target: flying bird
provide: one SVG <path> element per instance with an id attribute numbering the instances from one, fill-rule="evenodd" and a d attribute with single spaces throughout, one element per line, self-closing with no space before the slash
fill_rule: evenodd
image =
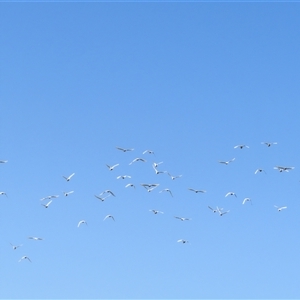
<path id="1" fill-rule="evenodd" d="M 23 260 L 27 259 L 27 260 L 31 262 L 30 258 L 28 256 L 25 256 L 21 257 L 22 258 L 18 261 L 21 262 Z"/>
<path id="2" fill-rule="evenodd" d="M 0 195 L 6 195 L 4 196 L 8 197 L 6 193 L 7 192 L 0 192 Z"/>
<path id="3" fill-rule="evenodd" d="M 234 146 L 234 148 L 238 148 L 242 149 L 245 148 L 249 148 L 249 146 L 242 144 L 243 145 L 238 145 Z"/>
<path id="4" fill-rule="evenodd" d="M 170 194 L 173 198 L 173 195 L 170 189 L 167 188 L 162 190 L 158 193 L 166 192 L 165 191 L 170 193 Z"/>
<path id="5" fill-rule="evenodd" d="M 167 173 L 167 171 L 159 171 L 154 167 L 156 166 L 152 165 L 154 170 L 157 175 L 160 174 Z"/>
<path id="6" fill-rule="evenodd" d="M 279 212 L 284 209 L 287 209 L 287 206 L 279 207 L 275 205 L 274 204 L 275 209 L 276 207 L 278 211 Z"/>
<path id="7" fill-rule="evenodd" d="M 244 204 L 247 202 L 250 202 L 252 206 L 252 200 L 249 198 L 244 198 L 243 202 L 241 203 Z"/>
<path id="8" fill-rule="evenodd" d="M 181 175 L 174 176 L 169 173 L 167 174 L 172 178 L 170 179 L 174 180 L 181 177 L 183 176 Z"/>
<path id="9" fill-rule="evenodd" d="M 269 146 L 274 145 L 278 143 L 276 142 L 261 142 L 261 144 L 263 144 L 267 146 L 267 147 L 271 147 Z"/>
<path id="10" fill-rule="evenodd" d="M 42 205 L 46 208 L 50 207 L 49 206 L 52 202 L 52 200 L 51 200 L 46 204 L 40 204 Z"/>
<path id="11" fill-rule="evenodd" d="M 188 243 L 188 241 L 183 239 L 181 239 L 177 241 L 177 242 L 181 243 L 180 242 L 184 244 L 187 243 Z"/>
<path id="12" fill-rule="evenodd" d="M 64 196 L 68 196 L 70 194 L 74 193 L 74 191 L 69 191 L 71 192 L 63 192 L 64 194 Z"/>
<path id="13" fill-rule="evenodd" d="M 155 163 L 154 161 L 153 165 L 156 169 L 160 163 L 161 164 L 164 162 Z"/>
<path id="14" fill-rule="evenodd" d="M 100 194 L 100 196 L 106 193 L 108 193 L 115 197 L 115 194 L 110 190 L 106 190 Z"/>
<path id="15" fill-rule="evenodd" d="M 103 202 L 105 199 L 111 196 L 111 194 L 107 195 L 106 197 L 102 197 L 95 195 L 94 194 L 95 197 Z"/>
<path id="16" fill-rule="evenodd" d="M 106 164 L 106 166 L 110 169 L 108 170 L 113 171 L 115 167 L 119 166 L 119 164 L 116 164 L 112 166 L 110 166 Z"/>
<path id="17" fill-rule="evenodd" d="M 133 151 L 134 149 L 133 148 L 129 148 L 125 149 L 126 148 L 115 147 L 119 150 L 125 152 Z"/>
<path id="18" fill-rule="evenodd" d="M 13 248 L 13 250 L 15 250 L 23 245 L 24 244 L 17 245 L 13 245 L 11 242 L 10 244 Z"/>
<path id="19" fill-rule="evenodd" d="M 28 239 L 36 240 L 36 241 L 40 240 L 44 240 L 42 238 L 38 237 L 28 237 Z"/>
<path id="20" fill-rule="evenodd" d="M 206 193 L 206 191 L 204 190 L 196 190 L 192 188 L 189 188 L 187 189 L 196 193 Z"/>
<path id="21" fill-rule="evenodd" d="M 226 165 L 227 165 L 235 160 L 235 158 L 232 159 L 228 161 L 220 161 L 218 162 Z"/>
<path id="22" fill-rule="evenodd" d="M 147 161 L 142 158 L 136 158 L 131 162 L 130 161 L 129 165 L 133 164 L 135 162 L 140 161 L 145 162 Z"/>
<path id="23" fill-rule="evenodd" d="M 39 200 L 42 201 L 43 201 L 47 199 L 57 198 L 60 196 L 58 195 L 53 195 L 45 197 L 41 199 Z"/>
<path id="24" fill-rule="evenodd" d="M 230 211 L 228 210 L 229 211 L 224 211 L 224 213 L 222 208 L 218 208 L 217 206 L 217 210 L 220 216 L 222 216 L 227 213 Z"/>
<path id="25" fill-rule="evenodd" d="M 183 221 L 191 220 L 192 219 L 181 217 L 175 216 L 175 218 L 180 220 Z"/>
<path id="26" fill-rule="evenodd" d="M 225 197 L 229 196 L 233 196 L 237 197 L 237 195 L 233 192 L 228 192 L 225 196 Z"/>
<path id="27" fill-rule="evenodd" d="M 0 160 L 0 163 L 7 163 L 9 161 L 5 160 Z"/>
<path id="28" fill-rule="evenodd" d="M 214 214 L 215 213 L 218 212 L 218 208 L 216 209 L 211 208 L 213 207 L 208 206 L 208 208 L 212 210 Z"/>
<path id="29" fill-rule="evenodd" d="M 121 179 L 130 178 L 132 177 L 128 175 L 124 175 L 122 176 L 118 176 L 117 179 Z"/>
<path id="30" fill-rule="evenodd" d="M 296 167 L 288 167 L 276 166 L 273 168 L 279 170 L 279 172 L 284 172 L 282 171 L 289 172 L 291 170 L 292 170 Z"/>
<path id="31" fill-rule="evenodd" d="M 149 153 L 150 154 L 154 154 L 154 151 L 150 150 L 146 150 L 142 153 L 144 154 Z"/>
<path id="32" fill-rule="evenodd" d="M 80 227 L 80 225 L 85 224 L 87 225 L 87 222 L 85 220 L 81 220 L 81 222 L 80 220 L 77 226 L 78 227 Z"/>
<path id="33" fill-rule="evenodd" d="M 153 210 L 148 210 L 150 211 L 154 213 L 154 214 L 158 214 L 159 213 L 163 214 L 163 212 L 161 211 L 156 210 L 152 209 Z"/>
<path id="34" fill-rule="evenodd" d="M 102 220 L 104 221 L 109 218 L 113 219 L 115 221 L 114 217 L 112 215 L 108 215 Z"/>
<path id="35" fill-rule="evenodd" d="M 148 192 L 152 192 L 151 191 L 159 186 L 159 184 L 142 184 L 140 185 L 147 189 Z"/>
<path id="36" fill-rule="evenodd" d="M 127 187 L 131 187 L 135 188 L 135 185 L 130 183 L 125 186 L 127 189 Z"/>
<path id="37" fill-rule="evenodd" d="M 63 176 L 63 177 L 66 181 L 70 181 L 70 179 L 76 174 L 74 173 L 72 174 L 68 177 Z"/>
<path id="38" fill-rule="evenodd" d="M 266 174 L 266 172 L 262 169 L 257 169 L 255 172 L 255 174 L 263 172 Z"/>

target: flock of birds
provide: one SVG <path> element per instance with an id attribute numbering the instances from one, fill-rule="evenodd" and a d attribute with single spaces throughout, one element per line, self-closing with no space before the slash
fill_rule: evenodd
<path id="1" fill-rule="evenodd" d="M 166 174 L 173 180 L 179 179 L 183 175 L 172 175 L 167 171 L 158 170 L 163 162 L 153 162 L 152 167 L 156 175 L 162 174 Z M 48 209 L 54 199 L 59 197 L 59 195 L 52 195 L 40 198 L 41 204 L 44 208 Z M 109 190 L 105 190 L 98 195 L 94 195 L 97 199 L 103 202 L 104 201 L 111 196 L 116 197 L 113 191 Z M 141 183 L 140 185 L 149 193 L 158 188 L 161 184 L 157 183 Z M 231 210 L 225 210 L 217 206 L 216 208 L 209 206 L 207 208 L 221 216 L 228 214 Z M 288 172 L 294 169 L 294 167 L 278 166 L 273 167 L 280 172 Z M 130 162 L 129 165 L 139 162 L 145 163 L 147 161 L 143 158 L 137 157 Z M 105 164 L 109 171 L 114 171 L 119 165 L 119 163 L 112 165 Z M 115 178 L 118 180 L 131 179 L 131 175 L 120 175 Z M 135 150 L 132 148 L 126 148 L 116 147 L 117 150 L 124 152 L 130 152 Z M 221 164 L 228 165 L 235 161 L 235 157 L 227 161 L 217 161 Z M 206 190 L 200 190 L 192 188 L 188 188 L 189 191 L 196 193 L 206 193 Z M 168 188 L 164 188 L 158 192 L 161 193 L 168 192 L 172 198 L 173 196 L 172 191 Z M 164 214 L 164 212 L 154 209 L 149 209 L 149 211 L 156 215 L 160 214 Z M 30 262 L 32 261 L 26 254 L 19 259 L 19 262 L 26 260 Z M 270 147 L 277 144 L 277 142 L 262 142 L 265 146 Z M 250 148 L 246 145 L 242 144 L 234 146 L 235 149 L 239 149 Z M 110 219 L 115 221 L 114 215 L 109 214 L 104 217 L 103 221 Z M 68 182 L 72 179 L 75 174 L 73 172 L 70 176 L 61 176 Z M 229 191 L 231 192 L 226 193 L 225 197 L 237 197 L 235 192 Z M 29 236 L 28 239 L 37 241 L 41 241 L 44 239 L 39 237 Z M 188 218 L 175 216 L 173 217 L 181 221 L 188 221 L 192 219 Z M 77 225 L 78 228 L 82 225 L 89 225 L 85 220 L 80 220 Z M 132 183 L 127 183 L 124 188 L 136 188 L 136 185 Z M 280 212 L 288 207 L 286 206 L 273 206 Z M 13 250 L 20 248 L 24 244 L 15 245 L 11 243 L 10 244 Z M 241 204 L 245 204 L 248 202 L 252 204 L 251 198 L 244 198 Z M 150 150 L 145 150 L 142 155 L 147 154 L 154 155 L 154 151 Z M 63 192 L 63 196 L 67 197 L 75 192 L 73 191 Z M 188 240 L 180 239 L 176 242 L 185 244 L 189 242 Z M 256 169 L 254 175 L 262 172 L 267 173 L 262 169 Z M 1 191 L 0 196 L 7 196 L 7 192 Z M 7 160 L 0 160 L 0 164 L 4 164 L 8 162 Z"/>

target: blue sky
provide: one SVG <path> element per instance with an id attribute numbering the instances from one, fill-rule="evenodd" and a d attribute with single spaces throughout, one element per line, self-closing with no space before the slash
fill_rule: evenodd
<path id="1" fill-rule="evenodd" d="M 0 190 L 8 194 L 1 196 L 0 225 L 1 271 L 0 298 L 299 298 L 299 175 L 299 94 L 300 7 L 298 3 L 151 3 L 144 3 L 1 3 L 0 22 L 2 36 L 0 41 L 1 77 L 0 160 L 8 160 L 7 164 L 0 164 Z M 166 174 L 155 174 L 151 163 L 160 161 L 159 170 L 183 177 L 173 180 Z M 108 189 L 116 193 L 102 202 L 93 197 Z M 59 195 L 45 210 L 40 199 L 49 195 Z M 149 194 L 140 183 L 158 183 L 158 187 Z M 224 208 L 231 211 L 221 217 L 207 206 Z M 291 172 L 278 172 L 274 166 L 296 167 Z M 116 147 L 135 148 L 132 152 L 121 153 Z M 206 193 L 193 193 L 187 188 L 204 189 Z M 233 149 L 237 144 L 247 144 L 249 149 Z M 137 157 L 145 158 L 146 162 L 129 163 Z M 273 205 L 289 207 L 279 213 Z M 233 162 L 227 165 L 217 162 L 233 158 Z M 192 218 L 184 223 L 173 216 Z M 241 204 L 245 197 L 251 197 L 252 203 Z M 42 241 L 28 240 L 29 236 L 42 237 Z M 268 148 L 260 142 L 278 142 Z M 253 174 L 258 167 L 264 169 L 266 173 Z M 75 173 L 69 183 L 62 177 Z M 13 251 L 10 243 L 24 245 Z M 119 163 L 112 172 L 105 166 Z M 120 175 L 131 175 L 130 179 L 115 179 Z M 127 183 L 134 183 L 137 189 L 124 187 Z M 76 227 L 80 220 L 85 220 L 89 224 Z M 151 209 L 161 210 L 164 214 L 152 214 Z M 153 150 L 155 155 L 141 153 L 147 149 Z M 103 220 L 110 213 L 116 220 Z M 33 261 L 18 261 L 25 255 Z M 233 190 L 238 196 L 224 197 Z M 158 193 L 168 187 L 174 197 L 166 192 Z M 186 239 L 190 243 L 177 243 L 178 239 Z M 62 192 L 75 191 L 66 198 Z"/>

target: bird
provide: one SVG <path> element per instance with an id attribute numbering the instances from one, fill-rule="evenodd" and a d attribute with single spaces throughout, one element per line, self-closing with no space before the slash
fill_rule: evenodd
<path id="1" fill-rule="evenodd" d="M 276 142 L 261 142 L 261 144 L 263 144 L 267 146 L 267 147 L 271 147 L 269 146 L 274 145 L 278 143 Z"/>
<path id="2" fill-rule="evenodd" d="M 60 196 L 58 195 L 50 195 L 52 196 L 48 196 L 40 199 L 40 201 L 43 201 L 47 199 L 57 198 Z"/>
<path id="3" fill-rule="evenodd" d="M 245 148 L 249 148 L 249 146 L 242 144 L 243 145 L 238 145 L 234 146 L 234 148 L 238 148 L 242 149 Z"/>
<path id="4" fill-rule="evenodd" d="M 247 202 L 250 202 L 252 206 L 252 200 L 249 198 L 244 198 L 243 202 L 241 203 L 244 204 Z"/>
<path id="5" fill-rule="evenodd" d="M 289 172 L 291 170 L 292 170 L 296 167 L 288 167 L 276 166 L 273 168 L 279 170 L 279 172 L 284 172 L 282 171 Z"/>
<path id="6" fill-rule="evenodd" d="M 85 220 L 81 220 L 81 222 L 80 220 L 77 226 L 78 227 L 80 227 L 81 224 L 86 224 L 87 226 L 87 222 Z"/>
<path id="7" fill-rule="evenodd" d="M 180 244 L 180 242 L 184 244 L 187 243 L 188 243 L 188 241 L 183 239 L 180 239 L 176 242 L 179 242 Z"/>
<path id="8" fill-rule="evenodd" d="M 71 192 L 63 192 L 64 194 L 64 196 L 68 196 L 70 194 L 74 193 L 74 191 L 69 191 Z"/>
<path id="9" fill-rule="evenodd" d="M 38 237 L 28 237 L 28 239 L 36 240 L 36 241 L 40 240 L 44 240 L 42 238 Z"/>
<path id="10" fill-rule="evenodd" d="M 152 209 L 153 210 L 148 210 L 150 211 L 154 213 L 155 214 L 159 214 L 157 213 L 165 214 L 161 211 L 160 211 Z"/>
<path id="11" fill-rule="evenodd" d="M 213 209 L 213 208 L 209 206 L 207 207 L 213 211 L 213 213 L 215 213 L 219 210 L 217 209 Z"/>
<path id="12" fill-rule="evenodd" d="M 170 194 L 173 198 L 173 195 L 170 189 L 167 188 L 162 190 L 158 193 L 161 193 L 165 191 L 170 193 Z"/>
<path id="13" fill-rule="evenodd" d="M 111 194 L 109 194 L 109 195 L 105 197 L 101 197 L 96 195 L 94 195 L 95 197 L 103 202 L 105 199 L 111 196 Z"/>
<path id="14" fill-rule="evenodd" d="M 63 176 L 64 179 L 66 179 L 66 181 L 70 181 L 70 179 L 76 174 L 74 173 L 73 173 L 68 177 Z"/>
<path id="15" fill-rule="evenodd" d="M 154 151 L 150 150 L 146 150 L 142 153 L 144 154 L 149 153 L 150 154 L 154 154 Z"/>
<path id="16" fill-rule="evenodd" d="M 196 193 L 206 193 L 206 191 L 204 190 L 196 190 L 192 188 L 189 188 L 187 189 Z"/>
<path id="17" fill-rule="evenodd" d="M 128 184 L 124 187 L 128 188 L 126 187 L 131 187 L 135 188 L 135 185 L 131 183 Z"/>
<path id="18" fill-rule="evenodd" d="M 108 170 L 113 171 L 115 167 L 119 166 L 119 164 L 116 164 L 112 166 L 106 164 L 106 166 L 110 169 Z"/>
<path id="19" fill-rule="evenodd" d="M 224 209 L 220 208 L 217 207 L 217 210 L 220 216 L 222 216 L 230 211 L 229 210 L 227 211 L 223 211 L 225 212 L 221 211 Z"/>
<path id="20" fill-rule="evenodd" d="M 117 179 L 121 179 L 130 178 L 132 177 L 128 175 L 121 175 L 123 176 L 118 176 Z"/>
<path id="21" fill-rule="evenodd" d="M 266 172 L 262 169 L 258 169 L 253 173 L 255 174 L 263 172 L 266 174 Z"/>
<path id="22" fill-rule="evenodd" d="M 220 161 L 218 162 L 226 165 L 227 165 L 235 160 L 235 158 L 232 159 L 228 161 Z"/>
<path id="23" fill-rule="evenodd" d="M 142 158 L 136 158 L 131 162 L 130 161 L 129 165 L 133 164 L 135 162 L 140 161 L 145 162 L 147 161 Z"/>
<path id="24" fill-rule="evenodd" d="M 0 192 L 0 195 L 6 195 L 4 196 L 8 197 L 6 193 L 7 192 Z"/>
<path id="25" fill-rule="evenodd" d="M 180 220 L 183 221 L 190 220 L 192 219 L 181 217 L 175 216 L 175 218 Z"/>
<path id="26" fill-rule="evenodd" d="M 23 245 L 24 244 L 17 245 L 13 245 L 11 242 L 10 244 L 13 248 L 13 250 L 15 250 Z"/>
<path id="27" fill-rule="evenodd" d="M 154 161 L 153 165 L 156 169 L 160 163 L 161 164 L 164 162 L 155 163 Z"/>
<path id="28" fill-rule="evenodd" d="M 135 149 L 131 148 L 127 148 L 127 149 L 119 147 L 116 147 L 117 149 L 124 152 L 132 151 Z"/>
<path id="29" fill-rule="evenodd" d="M 100 194 L 100 196 L 104 194 L 104 193 L 108 193 L 115 197 L 116 197 L 114 193 L 110 190 L 106 190 Z"/>
<path id="30" fill-rule="evenodd" d="M 142 184 L 140 185 L 147 189 L 148 192 L 152 192 L 151 191 L 159 186 L 159 184 Z"/>
<path id="31" fill-rule="evenodd" d="M 113 219 L 115 221 L 114 217 L 112 215 L 108 215 L 102 220 L 104 221 L 109 218 Z"/>
<path id="32" fill-rule="evenodd" d="M 174 180 L 181 177 L 183 176 L 181 175 L 174 176 L 169 173 L 167 174 L 172 178 L 170 179 Z"/>
<path id="33" fill-rule="evenodd" d="M 5 160 L 0 160 L 0 163 L 7 163 L 9 161 Z"/>
<path id="34" fill-rule="evenodd" d="M 46 204 L 40 204 L 42 205 L 46 208 L 50 207 L 49 206 L 52 202 L 52 200 L 51 200 Z"/>
<path id="35" fill-rule="evenodd" d="M 233 196 L 233 194 L 236 198 L 238 196 L 233 192 L 228 192 L 225 196 L 225 197 L 229 196 Z"/>
<path id="36" fill-rule="evenodd" d="M 21 257 L 22 258 L 18 261 L 21 262 L 23 260 L 27 259 L 27 260 L 31 262 L 30 258 L 28 256 L 25 256 Z"/>
<path id="37" fill-rule="evenodd" d="M 167 171 L 159 171 L 154 167 L 156 166 L 152 165 L 154 170 L 157 175 L 160 174 L 167 173 Z"/>
<path id="38" fill-rule="evenodd" d="M 276 207 L 278 211 L 279 212 L 284 209 L 287 209 L 287 206 L 279 207 L 275 205 L 274 204 L 275 209 Z"/>

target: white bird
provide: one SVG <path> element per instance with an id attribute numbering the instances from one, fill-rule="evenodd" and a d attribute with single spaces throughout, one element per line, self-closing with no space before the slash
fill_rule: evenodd
<path id="1" fill-rule="evenodd" d="M 204 190 L 196 190 L 192 188 L 189 188 L 187 189 L 196 193 L 206 193 L 206 191 Z"/>
<path id="2" fill-rule="evenodd" d="M 133 151 L 134 149 L 133 148 L 129 148 L 125 149 L 125 148 L 116 147 L 117 149 L 124 152 Z"/>
<path id="3" fill-rule="evenodd" d="M 244 204 L 247 202 L 250 202 L 252 206 L 252 200 L 249 198 L 244 198 L 243 202 L 241 203 Z"/>
<path id="4" fill-rule="evenodd" d="M 242 144 L 243 145 L 238 145 L 234 146 L 234 148 L 238 148 L 242 149 L 245 148 L 249 148 L 249 146 Z"/>
<path id="5" fill-rule="evenodd" d="M 170 193 L 170 194 L 173 198 L 173 195 L 170 189 L 167 188 L 162 190 L 158 193 L 166 192 L 165 191 Z"/>
<path id="6" fill-rule="evenodd" d="M 292 170 L 296 167 L 288 167 L 276 166 L 273 168 L 279 170 L 279 172 L 284 172 L 282 171 L 289 172 L 291 170 Z"/>
<path id="7" fill-rule="evenodd" d="M 24 244 L 17 245 L 13 245 L 11 242 L 10 244 L 13 248 L 13 250 L 15 250 L 23 245 Z"/>
<path id="8" fill-rule="evenodd" d="M 86 224 L 87 226 L 87 222 L 85 220 L 81 220 L 81 222 L 80 220 L 77 226 L 78 227 L 80 227 L 81 224 Z"/>
<path id="9" fill-rule="evenodd" d="M 188 241 L 183 239 L 181 239 L 176 242 L 180 242 L 184 244 L 189 242 Z"/>
<path id="10" fill-rule="evenodd" d="M 230 211 L 229 210 L 227 211 L 223 211 L 225 212 L 221 211 L 224 209 L 220 208 L 217 207 L 217 210 L 220 216 L 222 216 Z"/>
<path id="11" fill-rule="evenodd" d="M 42 205 L 46 208 L 50 207 L 49 206 L 52 202 L 52 200 L 51 200 L 46 204 L 40 204 Z"/>
<path id="12" fill-rule="evenodd" d="M 108 193 L 115 197 L 115 194 L 110 190 L 106 190 L 100 194 L 100 196 L 104 194 L 104 193 Z"/>
<path id="13" fill-rule="evenodd" d="M 119 164 L 116 164 L 112 166 L 110 166 L 106 164 L 106 166 L 110 169 L 108 170 L 113 171 L 115 167 L 119 166 Z"/>
<path id="14" fill-rule="evenodd" d="M 235 158 L 232 159 L 228 161 L 220 161 L 218 162 L 226 165 L 227 165 L 235 160 Z"/>
<path id="15" fill-rule="evenodd" d="M 60 196 L 58 195 L 53 195 L 45 197 L 41 199 L 39 200 L 42 201 L 43 201 L 47 199 L 57 198 Z"/>
<path id="16" fill-rule="evenodd" d="M 28 237 L 28 239 L 37 240 L 44 240 L 42 238 L 38 237 Z"/>
<path id="17" fill-rule="evenodd" d="M 131 183 L 128 184 L 124 187 L 128 188 L 126 187 L 131 187 L 135 188 L 135 185 Z"/>
<path id="18" fill-rule="evenodd" d="M 213 213 L 219 212 L 218 211 L 218 209 L 213 209 L 213 208 L 209 206 L 207 207 L 213 211 Z"/>
<path id="19" fill-rule="evenodd" d="M 70 194 L 74 193 L 74 191 L 69 191 L 71 192 L 63 192 L 64 194 L 64 196 L 68 196 Z"/>
<path id="20" fill-rule="evenodd" d="M 108 215 L 102 220 L 104 221 L 109 218 L 113 219 L 115 221 L 114 217 L 112 215 Z"/>
<path id="21" fill-rule="evenodd" d="M 155 163 L 154 161 L 153 165 L 156 169 L 160 163 L 161 164 L 164 162 Z"/>
<path id="22" fill-rule="evenodd" d="M 146 153 L 153 154 L 154 154 L 154 151 L 150 150 L 146 150 L 142 153 L 144 154 Z"/>
<path id="23" fill-rule="evenodd" d="M 121 175 L 123 176 L 118 176 L 117 179 L 121 179 L 130 178 L 132 177 L 128 175 Z"/>
<path id="24" fill-rule="evenodd" d="M 167 173 L 167 171 L 159 171 L 156 169 L 154 165 L 152 165 L 152 166 L 154 170 L 157 175 L 160 174 Z"/>
<path id="25" fill-rule="evenodd" d="M 145 162 L 147 161 L 142 158 L 136 158 L 131 162 L 130 161 L 129 165 L 133 164 L 135 162 L 140 161 Z"/>
<path id="26" fill-rule="evenodd" d="M 266 174 L 266 172 L 262 169 L 257 169 L 255 172 L 255 174 L 263 172 Z"/>
<path id="27" fill-rule="evenodd" d="M 23 260 L 27 259 L 27 260 L 31 262 L 30 258 L 28 256 L 25 256 L 21 257 L 22 258 L 18 261 L 21 262 Z"/>
<path id="28" fill-rule="evenodd" d="M 74 173 L 73 173 L 68 177 L 63 176 L 64 179 L 66 179 L 66 181 L 70 181 L 70 179 L 76 174 Z"/>
<path id="29" fill-rule="evenodd" d="M 190 220 L 192 219 L 181 217 L 175 216 L 175 218 L 180 220 L 183 221 Z"/>
<path id="30" fill-rule="evenodd" d="M 225 197 L 229 196 L 233 196 L 237 197 L 237 195 L 233 192 L 228 192 L 225 196 Z"/>
<path id="31" fill-rule="evenodd" d="M 111 194 L 109 194 L 109 195 L 105 197 L 101 197 L 96 195 L 94 195 L 95 197 L 103 202 L 105 199 L 111 196 Z"/>
<path id="32" fill-rule="evenodd" d="M 181 175 L 174 176 L 169 173 L 167 174 L 172 178 L 170 179 L 174 180 L 181 177 L 183 176 Z"/>
<path id="33" fill-rule="evenodd" d="M 159 184 L 142 184 L 140 185 L 147 189 L 148 192 L 152 192 L 151 191 L 159 186 Z"/>
<path id="34" fill-rule="evenodd" d="M 263 144 L 267 146 L 267 147 L 271 147 L 269 146 L 274 145 L 278 143 L 276 142 L 261 142 L 261 144 Z"/>
<path id="35" fill-rule="evenodd" d="M 160 211 L 152 209 L 153 210 L 148 210 L 150 211 L 154 213 L 155 214 L 159 214 L 157 213 L 165 214 L 161 211 Z"/>
<path id="36" fill-rule="evenodd" d="M 6 193 L 7 192 L 0 192 L 0 195 L 6 195 L 4 196 L 8 197 Z"/>
<path id="37" fill-rule="evenodd" d="M 7 163 L 9 161 L 5 160 L 0 160 L 0 163 Z"/>
<path id="38" fill-rule="evenodd" d="M 275 205 L 274 204 L 275 209 L 276 207 L 278 211 L 279 212 L 284 209 L 287 209 L 287 206 L 279 207 Z"/>

